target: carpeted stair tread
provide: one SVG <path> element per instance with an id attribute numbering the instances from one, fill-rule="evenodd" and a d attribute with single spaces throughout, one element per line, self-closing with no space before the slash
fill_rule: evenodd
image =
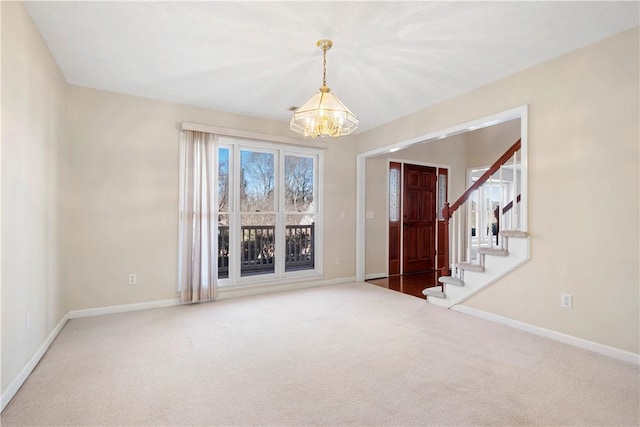
<path id="1" fill-rule="evenodd" d="M 437 279 L 440 283 L 453 285 L 460 286 L 464 286 L 464 281 L 458 278 L 451 276 L 443 276 Z"/>
<path id="2" fill-rule="evenodd" d="M 477 264 L 467 263 L 462 262 L 464 263 L 459 263 L 455 264 L 456 267 L 460 269 L 465 270 L 479 272 L 484 272 L 485 268 L 484 267 Z"/>
<path id="3" fill-rule="evenodd" d="M 504 237 L 515 238 L 525 238 L 529 236 L 528 232 L 517 230 L 503 230 L 501 231 L 500 232 L 500 236 Z"/>
<path id="4" fill-rule="evenodd" d="M 495 248 L 478 248 L 478 253 L 486 255 L 501 256 L 508 256 L 509 252 L 505 249 Z"/>
<path id="5" fill-rule="evenodd" d="M 447 296 L 446 295 L 442 290 L 441 286 L 437 286 L 433 287 L 427 288 L 422 291 L 423 295 L 427 297 L 432 296 L 430 297 L 444 298 Z"/>

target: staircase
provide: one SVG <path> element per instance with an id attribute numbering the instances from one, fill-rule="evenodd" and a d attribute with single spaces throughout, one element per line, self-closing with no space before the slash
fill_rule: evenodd
<path id="1" fill-rule="evenodd" d="M 446 236 L 449 249 L 444 269 L 440 273 L 438 286 L 426 288 L 423 293 L 429 302 L 449 308 L 468 299 L 524 263 L 529 259 L 529 234 L 523 230 L 521 206 L 522 180 L 521 141 L 518 140 L 490 167 L 473 183 L 457 201 L 450 206 L 446 204 L 443 213 L 451 234 Z"/>

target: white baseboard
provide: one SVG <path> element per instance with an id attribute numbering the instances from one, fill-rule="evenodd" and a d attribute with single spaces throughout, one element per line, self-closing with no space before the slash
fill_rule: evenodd
<path id="1" fill-rule="evenodd" d="M 101 307 L 89 309 L 77 310 L 73 310 L 68 312 L 69 319 L 74 319 L 94 316 L 119 313 L 133 311 L 165 307 L 180 305 L 179 299 L 160 300 L 148 302 L 113 306 Z"/>
<path id="2" fill-rule="evenodd" d="M 388 276 L 386 272 L 382 272 L 384 273 L 378 273 L 366 274 L 365 276 L 365 280 L 370 280 L 374 279 L 387 278 Z"/>
<path id="3" fill-rule="evenodd" d="M 298 289 L 351 282 L 355 282 L 355 277 L 345 277 L 334 279 L 304 282 L 294 282 L 276 285 L 266 285 L 235 287 L 232 289 L 220 289 L 217 300 L 252 295 L 264 294 L 272 292 Z M 159 300 L 150 302 L 130 304 L 69 311 L 68 316 L 69 319 L 74 319 L 109 314 L 113 314 L 141 310 L 174 306 L 181 304 L 177 297 L 176 299 Z"/>
<path id="4" fill-rule="evenodd" d="M 18 391 L 23 384 L 44 355 L 52 343 L 58 335 L 66 323 L 69 319 L 68 314 L 65 314 L 61 320 L 51 332 L 33 356 L 18 375 L 5 390 L 0 397 L 0 412 L 4 410 L 7 405 Z"/>
<path id="5" fill-rule="evenodd" d="M 353 277 L 343 277 L 334 279 L 310 281 L 306 282 L 294 282 L 282 284 L 237 287 L 224 289 L 225 288 L 219 290 L 217 300 L 270 293 L 284 291 L 308 288 L 314 287 L 346 283 L 355 282 L 357 278 Z"/>
<path id="6" fill-rule="evenodd" d="M 501 324 L 557 341 L 576 347 L 620 360 L 631 363 L 636 365 L 640 365 L 640 355 L 573 336 L 504 317 L 466 306 L 460 305 L 456 305 L 450 308 L 455 311 Z"/>

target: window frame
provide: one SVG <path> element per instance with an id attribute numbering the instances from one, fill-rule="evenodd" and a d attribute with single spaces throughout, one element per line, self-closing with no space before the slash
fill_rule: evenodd
<path id="1" fill-rule="evenodd" d="M 266 285 L 304 278 L 320 278 L 323 274 L 323 220 L 322 216 L 323 206 L 323 182 L 324 150 L 238 137 L 219 135 L 216 139 L 215 151 L 216 189 L 218 184 L 219 158 L 219 148 L 229 148 L 229 212 L 218 212 L 218 192 L 215 193 L 216 218 L 221 214 L 229 214 L 229 253 L 237 255 L 229 258 L 229 271 L 228 278 L 218 278 L 218 286 L 222 289 L 235 289 L 247 286 L 254 286 L 258 283 Z M 241 151 L 274 153 L 274 211 L 260 212 L 260 214 L 275 215 L 275 233 L 274 237 L 275 253 L 274 272 L 241 277 L 240 236 L 242 213 L 240 207 L 240 195 Z M 285 212 L 285 156 L 309 157 L 313 159 L 314 177 L 313 199 L 314 231 L 314 268 L 285 272 L 285 235 L 287 215 L 301 215 Z"/>
<path id="2" fill-rule="evenodd" d="M 283 188 L 280 192 L 279 206 L 282 212 L 281 219 L 283 223 L 281 230 L 286 230 L 287 220 L 288 216 L 314 215 L 314 246 L 313 250 L 314 258 L 314 268 L 307 270 L 298 270 L 286 272 L 286 266 L 284 262 L 281 265 L 282 270 L 281 274 L 290 277 L 305 277 L 304 271 L 316 271 L 319 267 L 318 263 L 319 247 L 318 241 L 321 242 L 319 230 L 321 230 L 318 220 L 319 216 L 318 212 L 320 211 L 319 204 L 319 165 L 320 161 L 318 153 L 313 154 L 297 150 L 282 150 L 280 158 L 280 172 L 279 182 L 283 184 Z M 288 212 L 286 208 L 285 174 L 286 170 L 285 161 L 287 156 L 311 158 L 313 160 L 314 182 L 312 195 L 313 199 L 313 209 L 312 213 Z M 281 250 L 280 256 L 284 259 L 285 253 L 285 241 L 279 247 Z M 285 238 L 283 234 L 280 238 Z"/>

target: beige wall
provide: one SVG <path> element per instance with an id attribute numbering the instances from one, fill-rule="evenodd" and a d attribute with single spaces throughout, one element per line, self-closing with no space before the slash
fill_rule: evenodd
<path id="1" fill-rule="evenodd" d="M 358 153 L 440 130 L 522 105 L 529 104 L 529 170 L 529 230 L 531 234 L 531 261 L 464 304 L 474 308 L 639 354 L 639 169 L 639 34 L 636 28 L 437 105 L 357 136 Z M 560 293 L 573 294 L 574 307 L 570 310 L 560 308 Z"/>
<path id="2" fill-rule="evenodd" d="M 366 185 L 365 208 L 366 212 L 369 216 L 373 215 L 373 218 L 367 218 L 365 224 L 365 237 L 366 241 L 365 252 L 365 275 L 368 277 L 382 277 L 386 276 L 388 269 L 387 246 L 388 213 L 387 212 L 388 160 L 385 156 L 366 159 Z"/>
<path id="3" fill-rule="evenodd" d="M 330 147 L 325 153 L 324 190 L 324 228 L 324 274 L 326 279 L 343 278 L 354 278 L 355 270 L 356 198 L 355 144 L 350 136 L 334 141 L 330 141 Z M 336 264 L 336 257 L 340 257 L 340 264 Z M 343 219 L 341 215 L 341 211 L 345 213 Z"/>
<path id="4" fill-rule="evenodd" d="M 292 137 L 287 124 L 236 115 L 72 86 L 70 90 L 71 174 L 69 222 L 69 259 L 73 261 L 69 268 L 69 309 L 74 310 L 176 298 L 177 276 L 177 234 L 179 123 L 185 121 Z M 346 139 L 332 145 L 325 151 L 325 279 L 352 277 L 354 268 L 354 247 L 355 207 L 352 196 L 355 187 L 354 148 Z M 127 284 L 128 273 L 137 273 L 139 283 L 134 286 Z M 340 219 L 340 211 L 345 211 L 345 219 Z M 340 257 L 340 264 L 335 264 L 335 257 Z"/>
<path id="5" fill-rule="evenodd" d="M 1 2 L 2 16 L 2 167 L 2 260 L 2 351 L 1 355 L 2 389 L 3 394 L 67 312 L 67 302 L 64 248 L 63 207 L 68 151 L 66 119 L 67 105 L 67 85 L 57 66 L 21 3 Z M 31 328 L 26 332 L 25 317 L 28 312 L 31 316 Z"/>
<path id="6" fill-rule="evenodd" d="M 506 122 L 473 131 L 467 134 L 466 168 L 477 168 L 490 166 L 510 147 L 521 137 L 521 122 L 518 118 Z"/>

